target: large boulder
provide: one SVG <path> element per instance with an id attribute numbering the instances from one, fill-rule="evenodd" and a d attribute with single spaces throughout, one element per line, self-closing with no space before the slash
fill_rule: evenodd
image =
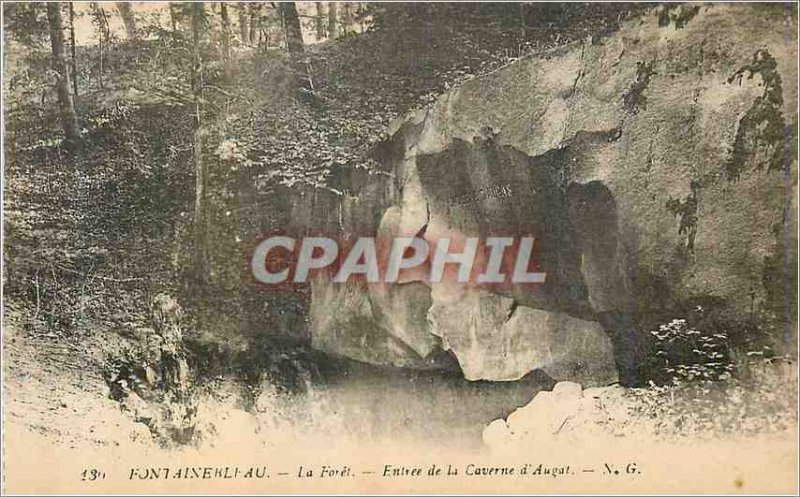
<path id="1" fill-rule="evenodd" d="M 792 262 L 796 213 L 792 129 L 796 130 L 797 78 L 795 29 L 785 28 L 781 11 L 757 6 L 716 4 L 690 7 L 660 7 L 610 35 L 531 56 L 442 95 L 435 104 L 396 123 L 376 154 L 382 165 L 378 171 L 341 174 L 334 185 L 343 200 L 334 212 L 340 229 L 383 236 L 418 234 L 431 241 L 442 235 L 534 234 L 538 241 L 540 268 L 548 275 L 545 283 L 534 288 L 510 287 L 498 291 L 410 281 L 391 289 L 383 285 L 337 288 L 320 281 L 314 289 L 311 322 L 316 347 L 376 364 L 431 367 L 431 355 L 449 350 L 468 379 L 515 380 L 538 367 L 556 379 L 598 384 L 633 381 L 641 350 L 641 317 L 701 298 L 723 304 L 733 318 L 758 309 L 790 328 L 793 318 Z"/>

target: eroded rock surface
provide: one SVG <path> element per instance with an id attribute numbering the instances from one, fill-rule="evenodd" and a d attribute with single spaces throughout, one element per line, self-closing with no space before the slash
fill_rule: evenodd
<path id="1" fill-rule="evenodd" d="M 533 289 L 516 287 L 495 291 L 409 281 L 395 288 L 335 287 L 321 281 L 314 287 L 311 320 L 315 347 L 371 363 L 410 367 L 437 367 L 430 358 L 443 350 L 451 352 L 468 379 L 515 380 L 534 368 L 543 369 L 555 379 L 602 386 L 620 378 L 624 384 L 634 383 L 644 333 L 642 316 L 682 308 L 697 299 L 725 307 L 733 317 L 757 307 L 766 319 L 781 321 L 792 313 L 786 283 L 794 255 L 794 163 L 775 154 L 788 146 L 779 130 L 796 122 L 796 42 L 793 31 L 775 31 L 774 13 L 748 5 L 701 5 L 693 17 L 680 23 L 660 22 L 656 10 L 629 23 L 614 35 L 526 58 L 443 95 L 432 107 L 398 122 L 377 152 L 382 170 L 341 172 L 334 187 L 342 194 L 318 217 L 341 231 L 382 236 L 417 235 L 432 241 L 444 234 L 485 237 L 499 233 L 536 236 L 545 283 Z"/>

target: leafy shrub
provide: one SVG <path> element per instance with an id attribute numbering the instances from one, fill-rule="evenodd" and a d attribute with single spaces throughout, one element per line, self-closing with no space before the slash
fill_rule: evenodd
<path id="1" fill-rule="evenodd" d="M 660 325 L 658 330 L 649 332 L 655 339 L 655 350 L 656 374 L 663 381 L 679 384 L 683 382 L 725 380 L 730 378 L 735 366 L 730 362 L 730 353 L 727 334 L 719 332 L 710 334 L 704 333 L 688 324 L 686 319 L 673 319 L 668 323 Z"/>
<path id="2" fill-rule="evenodd" d="M 704 439 L 711 440 L 730 435 L 743 436 L 785 432 L 795 426 L 797 421 L 797 397 L 786 393 L 797 391 L 797 365 L 791 358 L 779 357 L 767 359 L 749 355 L 747 360 L 737 364 L 736 375 L 725 381 L 684 383 L 630 389 L 625 394 L 630 402 L 628 415 L 616 421 L 618 430 L 627 433 L 647 433 L 650 438 L 673 439 L 677 437 L 685 437 L 694 440 Z"/>

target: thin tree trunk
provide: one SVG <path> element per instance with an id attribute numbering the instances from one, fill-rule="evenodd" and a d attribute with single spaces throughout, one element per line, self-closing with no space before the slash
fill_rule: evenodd
<path id="1" fill-rule="evenodd" d="M 325 36 L 324 22 L 324 13 L 323 6 L 322 2 L 315 2 L 316 14 L 315 20 L 316 40 L 318 41 L 322 40 Z"/>
<path id="2" fill-rule="evenodd" d="M 208 180 L 206 166 L 203 160 L 203 139 L 200 103 L 202 98 L 203 84 L 203 71 L 200 47 L 201 35 L 203 27 L 203 2 L 192 3 L 192 51 L 193 59 L 191 79 L 194 104 L 194 136 L 193 147 L 195 178 L 194 249 L 194 265 L 193 269 L 195 281 L 200 284 L 206 282 L 207 270 L 207 226 L 206 201 Z"/>
<path id="3" fill-rule="evenodd" d="M 100 32 L 100 59 L 99 64 L 100 84 L 100 88 L 104 90 L 104 51 L 107 51 L 110 41 L 110 32 L 108 20 L 106 13 L 102 5 L 98 3 L 94 3 L 95 7 L 96 7 Z"/>
<path id="4" fill-rule="evenodd" d="M 328 2 L 328 37 L 331 39 L 335 39 L 337 36 L 337 4 L 334 2 Z"/>
<path id="5" fill-rule="evenodd" d="M 249 45 L 255 45 L 258 41 L 257 37 L 259 33 L 258 23 L 259 19 L 261 4 L 256 4 L 254 5 L 250 5 L 249 10 L 250 23 L 249 30 Z"/>
<path id="6" fill-rule="evenodd" d="M 133 41 L 137 39 L 137 30 L 134 16 L 130 2 L 116 2 L 116 6 L 119 12 L 125 26 L 126 34 L 128 40 Z"/>
<path id="7" fill-rule="evenodd" d="M 80 140 L 80 136 L 74 104 L 71 92 L 69 72 L 67 66 L 64 45 L 64 38 L 62 29 L 61 4 L 56 2 L 46 4 L 47 14 L 51 44 L 53 69 L 58 75 L 56 87 L 61 124 L 68 144 L 71 148 L 78 147 Z"/>
<path id="8" fill-rule="evenodd" d="M 178 32 L 177 31 L 177 18 L 175 10 L 175 6 L 176 7 L 174 2 L 169 2 L 168 7 L 169 5 L 169 12 L 172 31 L 174 33 Z"/>
<path id="9" fill-rule="evenodd" d="M 73 2 L 69 2 L 69 13 L 71 56 L 71 72 L 73 92 L 74 100 L 77 101 L 78 97 L 78 84 L 77 80 L 78 76 L 77 72 L 76 53 L 75 28 L 74 25 L 74 9 Z"/>
<path id="10" fill-rule="evenodd" d="M 231 78 L 232 69 L 231 64 L 230 41 L 231 39 L 231 30 L 229 17 L 226 3 L 222 2 L 220 5 L 220 12 L 222 24 L 222 55 L 224 67 L 225 80 L 229 82 Z"/>
<path id="11" fill-rule="evenodd" d="M 525 40 L 527 36 L 526 13 L 526 3 L 519 3 L 520 16 L 519 17 L 520 21 L 520 25 L 521 39 Z"/>
<path id="12" fill-rule="evenodd" d="M 99 67 L 97 71 L 100 89 L 104 89 L 103 68 L 104 70 L 104 57 L 106 46 L 108 45 L 109 33 L 107 16 L 101 4 L 97 2 L 90 2 L 89 7 L 93 22 L 98 31 L 98 37 Z"/>
<path id="13" fill-rule="evenodd" d="M 366 30 L 365 15 L 364 16 L 366 7 L 364 3 L 358 1 L 357 6 L 356 15 L 359 28 L 359 33 L 363 34 Z"/>
<path id="14" fill-rule="evenodd" d="M 100 59 L 99 63 L 100 83 L 101 89 L 104 89 L 104 50 L 108 50 L 108 48 L 110 33 L 107 16 L 103 7 L 98 5 L 101 22 L 102 23 L 100 37 Z"/>
<path id="15" fill-rule="evenodd" d="M 299 17 L 296 8 L 295 2 L 282 2 L 281 5 L 283 15 L 285 35 L 287 40 L 287 47 L 290 55 L 296 55 L 304 53 L 304 46 Z"/>
<path id="16" fill-rule="evenodd" d="M 237 3 L 236 6 L 240 33 L 241 43 L 246 45 L 249 44 L 249 22 L 246 9 L 244 3 Z"/>
<path id="17" fill-rule="evenodd" d="M 99 85 L 102 91 L 104 89 L 103 66 L 104 44 L 104 35 L 101 27 L 99 39 L 99 66 L 98 70 L 99 78 Z"/>
<path id="18" fill-rule="evenodd" d="M 343 5 L 342 35 L 347 35 L 352 24 L 353 23 L 352 6 L 350 2 L 344 2 Z"/>

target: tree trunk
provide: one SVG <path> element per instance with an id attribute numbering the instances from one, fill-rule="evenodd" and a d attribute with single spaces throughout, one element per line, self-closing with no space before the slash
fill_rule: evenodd
<path id="1" fill-rule="evenodd" d="M 342 34 L 347 35 L 352 24 L 353 23 L 352 6 L 350 2 L 343 2 Z"/>
<path id="2" fill-rule="evenodd" d="M 202 61 L 200 49 L 201 35 L 204 22 L 204 7 L 202 2 L 191 3 L 192 47 L 193 58 L 191 80 L 194 103 L 194 136 L 193 147 L 195 178 L 194 247 L 193 275 L 194 279 L 201 287 L 207 280 L 207 204 L 206 200 L 208 179 L 207 170 L 203 157 L 203 139 L 200 103 L 204 86 Z"/>
<path id="3" fill-rule="evenodd" d="M 249 21 L 244 3 L 237 3 L 236 6 L 240 33 L 241 43 L 246 45 L 249 44 Z"/>
<path id="4" fill-rule="evenodd" d="M 316 40 L 318 41 L 322 40 L 325 36 L 324 22 L 324 13 L 323 6 L 322 2 L 315 2 L 316 14 L 315 20 Z"/>
<path id="5" fill-rule="evenodd" d="M 177 32 L 177 21 L 176 6 L 174 2 L 169 2 L 168 6 L 169 10 L 170 19 L 171 27 L 173 34 Z"/>
<path id="6" fill-rule="evenodd" d="M 366 7 L 364 3 L 357 3 L 356 16 L 356 20 L 358 24 L 359 28 L 359 33 L 363 34 L 366 30 L 365 15 L 365 11 Z"/>
<path id="7" fill-rule="evenodd" d="M 331 39 L 335 39 L 337 36 L 337 4 L 334 2 L 328 2 L 328 37 Z"/>
<path id="8" fill-rule="evenodd" d="M 100 62 L 99 66 L 100 84 L 101 89 L 104 89 L 104 49 L 107 53 L 110 42 L 110 30 L 108 20 L 108 18 L 104 9 L 101 4 L 94 4 L 97 5 L 100 27 Z"/>
<path id="9" fill-rule="evenodd" d="M 521 40 L 527 40 L 527 26 L 526 21 L 527 7 L 525 3 L 520 3 L 519 5 L 520 15 L 519 17 L 520 23 Z"/>
<path id="10" fill-rule="evenodd" d="M 73 98 L 71 93 L 69 72 L 67 66 L 65 53 L 61 14 L 60 8 L 61 4 L 57 2 L 49 2 L 46 6 L 52 52 L 53 69 L 58 75 L 56 87 L 61 124 L 69 147 L 73 148 L 79 146 L 80 136 Z"/>
<path id="11" fill-rule="evenodd" d="M 220 12 L 222 24 L 222 54 L 225 78 L 226 82 L 230 81 L 232 72 L 230 47 L 231 33 L 230 21 L 226 3 L 222 2 L 220 5 Z"/>
<path id="12" fill-rule="evenodd" d="M 126 35 L 128 40 L 133 41 L 137 39 L 137 35 L 136 24 L 130 2 L 116 2 L 116 6 L 125 25 Z"/>
<path id="13" fill-rule="evenodd" d="M 259 21 L 261 5 L 257 3 L 249 6 L 249 15 L 250 19 L 249 34 L 249 43 L 251 46 L 256 44 L 258 40 L 259 28 Z"/>
<path id="14" fill-rule="evenodd" d="M 299 17 L 296 8 L 295 2 L 282 2 L 281 4 L 284 22 L 284 27 L 288 50 L 290 55 L 297 55 L 304 53 L 304 46 Z"/>
<path id="15" fill-rule="evenodd" d="M 69 2 L 69 18 L 70 36 L 71 58 L 71 73 L 73 92 L 74 100 L 77 101 L 78 97 L 78 84 L 77 80 L 78 76 L 77 72 L 76 53 L 75 28 L 74 25 L 74 9 L 73 2 Z"/>
<path id="16" fill-rule="evenodd" d="M 109 42 L 110 35 L 109 30 L 107 17 L 101 4 L 97 2 L 89 2 L 89 10 L 93 20 L 93 23 L 97 30 L 98 36 L 98 41 L 99 65 L 97 75 L 100 88 L 104 90 L 104 58 Z"/>

